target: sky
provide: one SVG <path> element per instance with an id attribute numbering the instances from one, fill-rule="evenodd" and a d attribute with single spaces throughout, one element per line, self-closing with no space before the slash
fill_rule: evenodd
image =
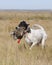
<path id="1" fill-rule="evenodd" d="M 0 0 L 0 9 L 26 9 L 24 10 L 28 9 L 31 10 L 35 10 L 40 9 L 38 10 L 42 9 L 40 10 L 44 9 L 48 9 L 52 10 L 52 0 Z"/>

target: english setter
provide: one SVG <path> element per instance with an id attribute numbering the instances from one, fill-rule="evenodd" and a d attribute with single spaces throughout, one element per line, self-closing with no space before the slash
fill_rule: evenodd
<path id="1" fill-rule="evenodd" d="M 22 29 L 20 33 L 22 34 L 19 36 L 18 32 L 17 32 L 17 34 L 14 31 L 13 34 L 15 33 L 15 35 L 17 37 L 17 39 L 20 39 L 21 40 L 24 37 L 26 41 L 28 44 L 31 44 L 30 49 L 32 49 L 33 46 L 35 46 L 36 44 L 39 44 L 41 42 L 42 46 L 43 49 L 45 47 L 45 42 L 47 38 L 47 35 L 46 32 L 43 27 L 38 24 L 34 24 L 34 26 L 33 26 L 34 28 L 31 28 L 29 27 L 29 24 L 26 23 L 25 21 L 20 22 L 20 24 L 16 28 L 17 31 L 18 31 L 18 29 L 21 29 L 22 28 Z M 35 26 L 40 28 L 40 29 L 35 29 Z M 22 32 L 22 33 L 21 32 Z M 21 38 L 20 37 L 21 37 Z"/>

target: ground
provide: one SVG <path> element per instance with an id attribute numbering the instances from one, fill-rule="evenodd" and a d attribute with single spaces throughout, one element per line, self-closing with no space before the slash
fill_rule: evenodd
<path id="1" fill-rule="evenodd" d="M 52 11 L 0 11 L 0 65 L 52 65 Z M 20 22 L 21 21 L 23 20 L 28 21 L 26 22 L 30 24 L 30 26 L 31 26 L 36 23 L 37 24 L 38 24 L 42 25 L 45 29 L 47 33 L 48 37 L 45 43 L 45 47 L 46 46 L 44 50 L 42 50 L 41 45 L 39 46 L 34 46 L 31 51 L 30 49 L 29 51 L 29 47 L 28 44 L 25 42 L 24 37 L 21 41 L 19 45 L 17 42 L 17 40 L 14 40 L 10 35 L 10 33 L 13 29 L 14 31 L 15 26 L 17 26 Z"/>

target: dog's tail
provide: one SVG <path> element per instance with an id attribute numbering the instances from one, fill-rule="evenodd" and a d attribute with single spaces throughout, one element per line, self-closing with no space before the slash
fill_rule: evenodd
<path id="1" fill-rule="evenodd" d="M 42 30 L 44 30 L 44 29 L 41 25 L 37 24 L 34 24 L 33 27 L 38 27 Z"/>

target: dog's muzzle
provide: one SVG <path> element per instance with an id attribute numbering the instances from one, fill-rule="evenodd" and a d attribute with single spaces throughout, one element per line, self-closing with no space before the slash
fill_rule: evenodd
<path id="1" fill-rule="evenodd" d="M 19 44 L 23 36 L 22 36 L 18 34 L 17 35 L 14 31 L 9 34 L 14 38 L 12 39 L 17 40 L 18 45 Z"/>

